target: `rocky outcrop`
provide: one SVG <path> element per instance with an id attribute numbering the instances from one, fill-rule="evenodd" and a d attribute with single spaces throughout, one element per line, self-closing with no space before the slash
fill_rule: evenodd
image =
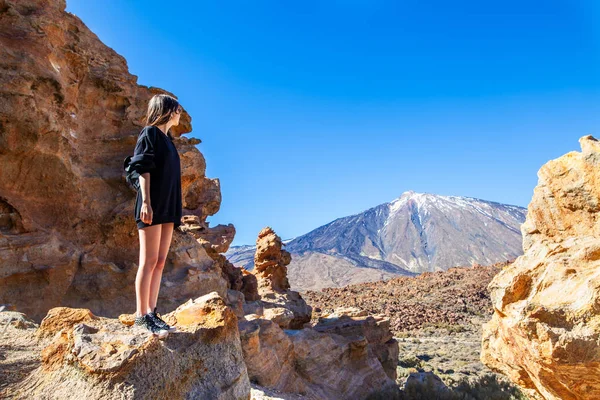
<path id="1" fill-rule="evenodd" d="M 215 292 L 202 297 L 191 300 L 164 317 L 176 324 L 179 330 L 162 340 L 134 328 L 125 326 L 117 320 L 96 316 L 86 309 L 74 309 L 62 307 L 52 309 L 44 319 L 36 332 L 39 340 L 48 339 L 41 353 L 41 365 L 7 393 L 17 398 L 61 399 L 74 398 L 99 398 L 112 399 L 163 398 L 250 399 L 250 386 L 240 344 L 236 318 L 232 311 Z"/>
<path id="2" fill-rule="evenodd" d="M 323 326 L 322 330 L 306 328 L 299 330 L 282 329 L 273 321 L 251 314 L 239 321 L 239 327 L 244 355 L 250 380 L 262 386 L 280 391 L 301 394 L 310 399 L 356 399 L 367 398 L 370 394 L 389 395 L 399 394 L 399 389 L 395 383 L 395 367 L 391 370 L 388 358 L 383 363 L 377 356 L 383 356 L 382 346 L 386 347 L 385 357 L 396 357 L 393 362 L 397 363 L 398 345 L 391 337 L 389 330 L 384 327 L 378 327 L 376 323 L 359 318 L 355 319 L 345 327 L 343 323 L 337 324 L 337 328 Z M 390 341 L 387 345 L 380 342 L 390 335 Z"/>
<path id="3" fill-rule="evenodd" d="M 380 315 L 369 316 L 365 311 L 354 308 L 338 308 L 331 314 L 322 316 L 313 327 L 310 322 L 312 309 L 298 293 L 279 286 L 277 290 L 264 281 L 272 282 L 268 277 L 251 275 L 262 284 L 262 295 L 256 300 L 246 300 L 243 291 L 227 288 L 224 297 L 217 290 L 199 298 L 187 300 L 173 311 L 162 315 L 167 323 L 179 328 L 162 341 L 135 330 L 132 314 L 122 314 L 116 319 L 97 316 L 88 309 L 61 307 L 51 309 L 28 341 L 23 341 L 29 336 L 10 330 L 6 348 L 15 348 L 14 343 L 28 343 L 29 353 L 39 354 L 38 367 L 31 370 L 32 355 L 14 357 L 30 361 L 17 373 L 10 367 L 8 394 L 15 397 L 49 398 L 70 398 L 73 393 L 90 398 L 161 398 L 168 394 L 180 398 L 209 398 L 246 399 L 250 382 L 268 390 L 315 399 L 366 398 L 371 395 L 397 396 L 400 390 L 395 382 L 398 356 L 398 344 L 390 331 L 390 319 Z M 228 261 L 206 243 L 204 248 L 213 260 L 213 266 L 224 277 Z M 261 238 L 277 244 L 280 238 L 269 228 Z M 24 315 L 17 323 L 31 331 L 32 325 Z M 286 281 L 284 268 L 275 274 L 281 283 Z M 265 252 L 279 260 L 286 258 L 271 249 Z M 238 280 L 231 287 L 241 286 L 246 281 Z M 205 274 L 200 272 L 195 276 L 201 280 Z M 0 373 L 5 365 L 0 359 Z M 69 382 L 58 387 L 55 382 Z M 0 343 L 0 355 L 5 346 Z"/>
<path id="4" fill-rule="evenodd" d="M 366 311 L 353 307 L 346 308 L 342 307 L 337 309 L 332 313 L 321 316 L 318 323 L 314 327 L 315 331 L 326 333 L 331 333 L 354 339 L 361 338 L 364 346 L 370 348 L 370 353 L 375 355 L 381 364 L 386 374 L 392 379 L 396 379 L 398 360 L 398 343 L 393 337 L 390 327 L 390 319 L 380 314 L 370 316 Z"/>
<path id="5" fill-rule="evenodd" d="M 217 253 L 223 253 L 227 251 L 234 238 L 236 232 L 233 224 L 224 225 L 220 225 L 209 229 L 205 221 L 201 221 L 199 217 L 195 215 L 187 215 L 182 217 L 183 224 L 180 228 L 182 232 L 187 232 L 195 238 L 201 244 L 205 247 L 209 246 L 213 250 Z"/>
<path id="6" fill-rule="evenodd" d="M 241 291 L 260 298 L 254 301 L 246 300 L 244 306 L 244 314 L 239 323 L 241 341 L 250 380 L 264 387 L 284 392 L 301 394 L 314 399 L 365 398 L 372 394 L 393 396 L 398 394 L 399 389 L 395 383 L 398 354 L 398 345 L 390 330 L 390 319 L 380 315 L 370 316 L 362 310 L 338 308 L 334 313 L 322 317 L 313 327 L 310 323 L 312 310 L 299 293 L 291 290 L 287 278 L 287 265 L 290 261 L 290 254 L 282 249 L 282 239 L 269 227 L 265 227 L 258 235 L 254 270 L 245 273 L 245 278 L 252 276 L 255 280 L 245 279 Z M 341 385 L 339 380 L 343 375 L 345 382 Z M 249 281 L 253 286 L 245 286 Z"/>
<path id="7" fill-rule="evenodd" d="M 0 370 L 5 378 L 0 388 L 0 397 L 53 399 L 90 398 L 116 399 L 157 398 L 248 399 L 251 382 L 265 389 L 312 399 L 366 398 L 371 395 L 399 395 L 399 389 L 395 382 L 398 346 L 389 329 L 389 319 L 369 315 L 357 309 L 339 309 L 315 326 L 298 330 L 282 329 L 275 320 L 253 314 L 238 317 L 235 309 L 227 305 L 216 291 L 199 298 L 189 300 L 172 312 L 161 316 L 170 324 L 178 327 L 178 331 L 161 340 L 135 327 L 127 314 L 115 319 L 96 316 L 90 310 L 59 307 L 50 310 L 39 326 L 21 313 L 12 311 L 0 313 L 0 324 L 9 328 L 0 345 Z M 6 349 L 11 350 L 6 364 Z"/>
<path id="8" fill-rule="evenodd" d="M 494 311 L 493 317 L 483 328 L 481 361 L 496 371 L 504 373 L 520 386 L 538 393 L 546 399 L 596 399 L 600 398 L 600 252 L 600 143 L 590 135 L 580 138 L 581 152 L 571 152 L 542 166 L 538 173 L 539 180 L 528 208 L 526 220 L 522 227 L 524 254 L 497 275 L 489 285 Z"/>
<path id="9" fill-rule="evenodd" d="M 260 232 L 257 239 L 257 250 L 255 256 L 255 268 L 250 272 L 245 274 L 254 276 L 254 280 L 247 277 L 242 278 L 244 283 L 241 289 L 247 299 L 261 299 L 253 303 L 248 302 L 246 306 L 246 314 L 252 313 L 263 315 L 277 322 L 282 329 L 299 329 L 311 320 L 312 307 L 308 305 L 299 293 L 291 290 L 287 277 L 287 266 L 291 260 L 290 254 L 282 248 L 283 244 L 280 237 L 269 227 L 265 227 Z"/>
<path id="10" fill-rule="evenodd" d="M 134 283 L 138 259 L 137 229 L 133 217 L 135 193 L 126 183 L 122 166 L 123 158 L 132 154 L 139 132 L 143 126 L 147 102 L 154 93 L 168 93 L 157 88 L 138 85 L 136 76 L 129 73 L 126 60 L 104 44 L 74 15 L 65 11 L 65 1 L 0 0 L 0 288 L 0 304 L 9 303 L 39 322 L 50 308 L 58 306 L 90 308 L 96 315 L 112 316 L 135 307 Z M 201 140 L 182 136 L 191 130 L 191 117 L 184 111 L 178 127 L 171 128 L 181 159 L 184 214 L 203 227 L 202 235 L 218 251 L 226 251 L 234 235 L 233 225 L 209 228 L 205 219 L 219 210 L 221 199 L 219 180 L 206 178 L 206 162 L 196 146 Z M 186 300 L 215 290 L 225 297 L 229 285 L 198 240 L 184 225 L 174 235 L 171 251 L 165 267 L 159 302 L 163 310 L 172 310 Z"/>
<path id="11" fill-rule="evenodd" d="M 290 288 L 289 282 L 287 278 L 287 266 L 291 260 L 291 254 L 282 248 L 283 245 L 280 237 L 276 235 L 272 228 L 266 227 L 259 232 L 256 244 L 257 246 L 254 259 L 254 272 L 258 279 L 259 283 L 258 290 L 260 294 L 273 291 L 282 292 Z"/>

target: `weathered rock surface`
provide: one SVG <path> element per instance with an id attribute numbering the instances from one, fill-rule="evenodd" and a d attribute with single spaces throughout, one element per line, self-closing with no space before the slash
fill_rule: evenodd
<path id="1" fill-rule="evenodd" d="M 137 328 L 129 327 L 114 319 L 95 316 L 88 309 L 74 309 L 62 307 L 52 309 L 44 319 L 36 332 L 38 339 L 49 338 L 41 353 L 41 365 L 22 381 L 10 389 L 9 395 L 21 398 L 52 399 L 98 398 L 108 399 L 167 398 L 250 399 L 250 386 L 242 353 L 237 326 L 237 318 L 216 292 L 214 292 L 183 304 L 165 317 L 179 328 L 162 341 Z"/>
<path id="2" fill-rule="evenodd" d="M 341 325 L 336 333 L 307 328 L 299 330 L 282 329 L 274 322 L 251 314 L 238 322 L 244 355 L 250 380 L 262 386 L 280 391 L 301 394 L 310 399 L 361 399 L 375 393 L 400 393 L 395 381 L 395 369 L 391 378 L 376 354 L 382 344 L 377 342 L 378 336 L 384 337 L 376 326 L 368 326 L 369 322 L 353 321 L 356 326 L 346 329 Z M 396 364 L 398 344 L 393 341 L 388 349 L 388 356 L 396 355 Z"/>
<path id="3" fill-rule="evenodd" d="M 390 319 L 380 314 L 372 316 L 357 308 L 352 307 L 348 308 L 337 308 L 334 313 L 319 317 L 319 322 L 313 327 L 316 331 L 326 333 L 331 333 L 354 339 L 363 337 L 366 341 L 365 345 L 369 347 L 369 354 L 375 355 L 381 364 L 384 370 L 389 377 L 394 380 L 396 379 L 396 369 L 398 362 L 398 343 L 393 337 L 390 327 Z"/>
<path id="4" fill-rule="evenodd" d="M 122 164 L 124 157 L 132 154 L 139 132 L 143 126 L 147 103 L 151 96 L 164 90 L 138 85 L 136 76 L 129 73 L 126 60 L 104 44 L 74 15 L 65 11 L 65 1 L 0 0 L 0 304 L 9 302 L 38 322 L 54 306 L 86 307 L 97 315 L 112 316 L 135 307 L 134 281 L 137 268 L 139 246 L 133 212 L 135 193 L 125 182 Z M 186 300 L 213 291 L 225 296 L 229 285 L 195 236 L 183 226 L 174 235 L 171 251 L 166 262 L 159 302 L 162 309 L 172 310 Z M 182 189 L 184 213 L 204 228 L 202 234 L 219 251 L 225 251 L 233 238 L 234 226 L 208 228 L 206 217 L 219 211 L 221 199 L 219 180 L 206 178 L 206 162 L 196 146 L 201 140 L 180 136 L 191 130 L 191 117 L 184 112 L 179 126 L 171 128 L 182 162 Z"/>
<path id="5" fill-rule="evenodd" d="M 600 399 L 600 142 L 590 136 L 580 138 L 581 152 L 571 152 L 542 166 L 538 173 L 539 180 L 528 208 L 526 221 L 522 226 L 524 254 L 497 275 L 489 285 L 494 311 L 493 317 L 483 328 L 481 361 L 491 368 L 508 376 L 518 385 L 537 392 L 547 399 Z"/>
<path id="6" fill-rule="evenodd" d="M 339 308 L 327 316 L 322 316 L 314 327 L 309 323 L 312 310 L 298 293 L 281 287 L 274 290 L 269 277 L 259 276 L 264 295 L 257 300 L 246 301 L 243 291 L 227 289 L 225 298 L 215 291 L 194 300 L 190 299 L 171 312 L 161 315 L 168 323 L 180 329 L 161 341 L 138 331 L 133 325 L 133 314 L 121 314 L 118 319 L 96 316 L 88 309 L 61 307 L 51 309 L 33 335 L 21 335 L 11 330 L 7 348 L 27 337 L 31 352 L 39 355 L 39 361 L 30 355 L 16 354 L 15 360 L 30 360 L 18 368 L 21 372 L 11 372 L 7 392 L 10 396 L 48 399 L 69 398 L 74 393 L 90 398 L 163 398 L 168 394 L 180 398 L 231 399 L 245 398 L 251 381 L 265 390 L 286 393 L 287 399 L 300 395 L 308 399 L 365 398 L 370 395 L 397 395 L 400 391 L 395 381 L 399 345 L 390 332 L 390 319 L 380 315 L 370 316 L 364 311 L 353 308 Z M 229 262 L 206 243 L 205 248 L 222 274 Z M 270 243 L 279 243 L 279 238 L 270 228 L 267 235 Z M 286 281 L 284 269 L 276 274 L 281 283 Z M 281 259 L 277 252 L 267 248 L 267 253 Z M 23 316 L 18 324 L 28 327 L 27 319 Z M 69 382 L 58 388 L 56 382 Z M 300 323 L 300 329 L 290 329 Z M 4 369 L 4 364 L 0 359 L 0 369 Z"/>
<path id="7" fill-rule="evenodd" d="M 287 266 L 291 260 L 290 253 L 283 249 L 283 244 L 281 238 L 269 227 L 265 227 L 259 233 L 256 244 L 257 246 L 254 259 L 255 267 L 254 271 L 259 280 L 259 293 L 263 292 L 284 291 L 290 288 L 289 282 L 287 278 Z"/>
<path id="8" fill-rule="evenodd" d="M 182 232 L 188 232 L 202 244 L 205 245 L 209 245 L 216 253 L 223 253 L 227 251 L 230 244 L 233 240 L 236 232 L 233 224 L 223 225 L 218 225 L 213 228 L 208 228 L 205 221 L 201 221 L 199 217 L 195 215 L 187 215 L 182 218 L 183 225 L 180 228 Z"/>
<path id="9" fill-rule="evenodd" d="M 311 320 L 312 308 L 305 301 L 299 293 L 291 290 L 287 277 L 287 266 L 291 260 L 290 253 L 283 249 L 281 238 L 269 227 L 264 227 L 259 234 L 256 242 L 257 248 L 255 256 L 255 268 L 250 272 L 257 280 L 245 279 L 248 284 L 241 289 L 247 298 L 253 299 L 260 298 L 260 306 L 277 321 L 282 328 L 299 329 Z"/>
<path id="10" fill-rule="evenodd" d="M 255 277 L 255 292 L 246 286 L 242 287 L 243 295 L 258 296 L 259 300 L 245 302 L 244 307 L 244 318 L 240 319 L 239 326 L 244 356 L 249 373 L 250 380 L 264 387 L 284 392 L 302 394 L 311 399 L 365 398 L 373 393 L 399 393 L 395 383 L 398 354 L 398 345 L 390 330 L 390 319 L 379 315 L 371 316 L 357 309 L 337 308 L 334 313 L 322 318 L 312 328 L 310 323 L 312 310 L 299 293 L 291 290 L 287 278 L 287 265 L 290 261 L 289 253 L 283 250 L 281 238 L 269 227 L 265 227 L 258 235 L 254 269 L 247 275 Z"/>
<path id="11" fill-rule="evenodd" d="M 64 399 L 79 398 L 166 398 L 247 399 L 251 381 L 265 390 L 284 393 L 290 398 L 300 395 L 308 399 L 364 398 L 375 393 L 397 394 L 399 389 L 395 383 L 398 346 L 389 329 L 389 319 L 368 316 L 354 309 L 339 309 L 315 327 L 298 330 L 283 329 L 274 321 L 251 314 L 238 319 L 235 313 L 215 291 L 196 299 L 191 299 L 162 318 L 179 329 L 162 341 L 133 326 L 128 318 L 115 319 L 96 316 L 87 309 L 52 308 L 39 326 L 19 312 L 0 312 L 0 323 L 5 324 L 10 315 L 10 329 L 0 348 L 0 372 L 5 372 L 6 382 L 0 387 L 2 396 L 13 398 Z M 9 363 L 2 362 L 8 358 L 3 349 L 24 349 L 9 352 Z"/>
<path id="12" fill-rule="evenodd" d="M 39 340 L 35 334 L 38 324 L 34 321 L 28 318 L 25 314 L 15 311 L 7 311 L 5 310 L 0 313 L 0 399 L 9 398 L 9 393 L 13 392 L 13 386 L 24 379 L 29 373 L 40 365 L 41 346 L 39 346 Z"/>

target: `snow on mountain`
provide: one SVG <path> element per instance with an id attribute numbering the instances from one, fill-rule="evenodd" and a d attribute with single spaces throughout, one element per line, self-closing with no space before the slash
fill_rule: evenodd
<path id="1" fill-rule="evenodd" d="M 522 254 L 522 242 L 520 226 L 525 220 L 526 208 L 468 197 L 447 196 L 407 191 L 398 198 L 356 214 L 339 218 L 304 235 L 286 241 L 285 249 L 292 253 L 292 262 L 288 267 L 288 277 L 295 290 L 338 286 L 399 275 L 412 275 L 428 271 L 446 270 L 451 267 L 470 265 L 474 263 L 487 265 L 515 258 Z M 254 248 L 238 246 L 230 249 L 225 255 L 235 264 L 243 261 L 246 268 L 253 263 Z"/>

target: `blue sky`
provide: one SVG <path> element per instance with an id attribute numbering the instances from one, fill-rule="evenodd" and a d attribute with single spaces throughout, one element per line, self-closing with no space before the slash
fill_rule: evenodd
<path id="1" fill-rule="evenodd" d="M 77 15 L 104 43 L 126 58 L 131 73 L 138 76 L 138 84 L 160 87 L 175 94 L 192 117 L 192 136 L 202 140 L 198 147 L 207 161 L 207 177 L 220 178 L 222 197 L 221 211 L 207 219 L 211 225 L 234 223 L 237 232 L 233 245 L 253 244 L 262 227 L 269 225 L 284 239 L 301 235 L 342 216 L 352 215 L 396 198 L 408 190 L 446 195 L 467 196 L 527 207 L 537 183 L 537 171 L 547 161 L 580 149 L 578 139 L 589 133 L 600 139 L 600 8 L 594 0 L 480 2 L 346 0 L 287 2 L 282 1 L 176 2 L 106 0 L 100 2 L 67 0 L 67 11 Z"/>

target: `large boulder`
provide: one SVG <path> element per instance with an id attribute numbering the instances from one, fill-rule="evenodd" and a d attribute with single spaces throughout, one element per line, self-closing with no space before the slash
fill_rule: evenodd
<path id="1" fill-rule="evenodd" d="M 241 341 L 249 378 L 252 382 L 267 388 L 289 393 L 301 394 L 310 399 L 334 400 L 341 399 L 362 399 L 372 395 L 384 393 L 388 395 L 399 394 L 399 389 L 395 382 L 395 369 L 392 377 L 388 376 L 387 366 L 377 357 L 380 343 L 370 342 L 378 334 L 377 329 L 363 331 L 359 326 L 347 330 L 341 329 L 337 332 L 307 328 L 297 330 L 283 329 L 275 322 L 249 313 L 239 323 Z M 389 344 L 392 349 L 389 354 L 395 354 L 397 363 L 398 346 L 395 341 Z"/>
<path id="2" fill-rule="evenodd" d="M 494 370 L 505 374 L 517 384 L 548 399 L 600 399 L 600 142 L 591 136 L 580 138 L 581 152 L 571 152 L 542 166 L 538 173 L 539 180 L 528 208 L 527 217 L 522 227 L 524 254 L 496 275 L 489 285 L 494 311 L 492 319 L 483 326 L 481 361 Z"/>
<path id="3" fill-rule="evenodd" d="M 394 381 L 397 376 L 397 371 L 399 351 L 398 342 L 393 336 L 390 326 L 391 320 L 382 314 L 370 315 L 364 310 L 359 309 L 355 307 L 343 307 L 335 309 L 334 313 L 322 315 L 319 319 L 317 324 L 313 328 L 319 332 L 341 335 L 347 338 L 358 338 L 363 337 L 366 341 L 369 348 L 369 354 L 375 355 L 381 364 L 387 375 Z"/>
<path id="4" fill-rule="evenodd" d="M 235 314 L 215 291 L 202 297 L 190 300 L 169 314 L 164 314 L 164 318 L 177 326 L 179 331 L 169 334 L 163 341 L 144 331 L 122 324 L 118 319 L 98 317 L 86 309 L 76 309 L 61 307 L 51 309 L 35 333 L 40 340 L 50 341 L 41 350 L 41 365 L 30 373 L 26 378 L 11 387 L 10 394 L 20 398 L 53 399 L 134 399 L 151 398 L 250 399 L 250 385 L 243 357 Z"/>

